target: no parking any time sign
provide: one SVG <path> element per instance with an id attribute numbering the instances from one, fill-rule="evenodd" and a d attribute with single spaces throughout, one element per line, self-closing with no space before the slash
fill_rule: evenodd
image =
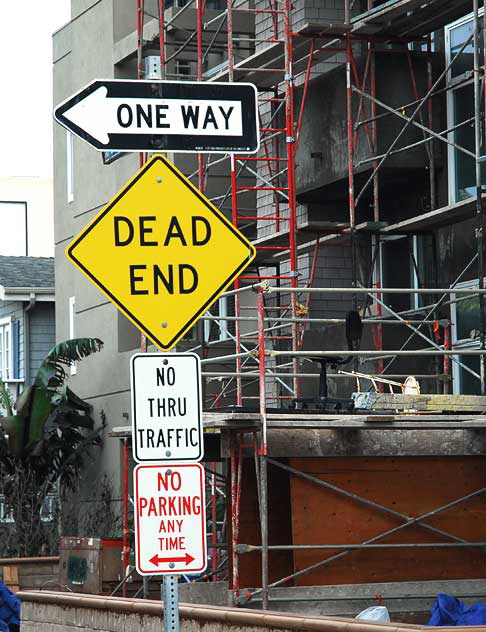
<path id="1" fill-rule="evenodd" d="M 143 575 L 172 574 L 193 574 L 203 572 L 207 565 L 204 469 L 199 463 L 168 465 L 170 464 L 137 465 L 134 472 L 136 560 L 137 571 Z"/>

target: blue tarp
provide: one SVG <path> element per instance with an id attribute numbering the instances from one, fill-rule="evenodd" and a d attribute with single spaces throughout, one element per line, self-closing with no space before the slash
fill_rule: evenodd
<path id="1" fill-rule="evenodd" d="M 0 632 L 9 632 L 9 624 L 20 624 L 20 600 L 0 581 Z"/>
<path id="2" fill-rule="evenodd" d="M 478 603 L 468 606 L 456 598 L 440 593 L 437 598 L 431 610 L 431 617 L 428 623 L 431 626 L 459 626 L 486 625 L 486 604 Z"/>

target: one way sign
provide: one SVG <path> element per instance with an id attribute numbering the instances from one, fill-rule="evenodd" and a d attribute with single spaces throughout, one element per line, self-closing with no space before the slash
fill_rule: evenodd
<path id="1" fill-rule="evenodd" d="M 259 137 L 257 119 L 257 92 L 254 85 L 242 83 L 228 83 L 152 81 L 96 80 L 58 106 L 54 112 L 55 120 L 100 151 L 160 151 L 225 153 L 229 152 L 254 153 L 259 149 Z"/>

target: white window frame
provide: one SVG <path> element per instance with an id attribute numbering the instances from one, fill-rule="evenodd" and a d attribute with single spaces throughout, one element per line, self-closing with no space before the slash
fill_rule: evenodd
<path id="1" fill-rule="evenodd" d="M 223 296 L 218 299 L 216 304 L 218 307 L 218 316 L 222 317 L 216 321 L 208 320 L 204 320 L 204 340 L 207 344 L 210 340 L 211 326 L 215 322 L 218 329 L 217 334 L 217 338 L 214 340 L 221 341 L 228 340 L 230 336 L 228 330 L 229 321 L 223 317 L 228 316 L 228 296 Z M 206 316 L 210 315 L 210 312 L 206 312 Z"/>
<path id="2" fill-rule="evenodd" d="M 10 317 L 0 318 L 0 352 L 1 356 L 0 363 L 0 378 L 6 383 L 13 380 L 13 356 L 12 333 L 12 321 Z M 8 344 L 7 353 L 5 353 L 5 345 L 6 333 L 8 333 Z"/>
<path id="3" fill-rule="evenodd" d="M 479 349 L 479 339 L 472 339 L 468 338 L 458 339 L 457 306 L 454 300 L 468 296 L 463 294 L 456 294 L 451 292 L 451 339 L 452 349 L 459 351 L 458 356 L 453 356 L 456 360 L 460 360 L 460 351 L 464 349 Z M 456 361 L 452 361 L 453 394 L 461 394 L 462 389 L 461 378 L 461 368 Z M 457 283 L 455 287 L 460 288 L 478 287 L 478 279 L 474 279 L 467 281 Z"/>
<path id="4" fill-rule="evenodd" d="M 192 67 L 190 59 L 180 59 L 175 61 L 175 75 L 181 80 L 188 80 L 188 81 L 192 79 L 191 74 L 192 76 Z M 190 72 L 181 72 L 181 68 L 185 68 Z"/>
<path id="5" fill-rule="evenodd" d="M 71 339 L 75 338 L 75 309 L 76 301 L 75 296 L 71 296 L 68 300 L 68 307 L 69 329 L 69 338 Z M 72 363 L 70 367 L 70 375 L 76 375 L 77 371 L 77 363 Z"/>
<path id="6" fill-rule="evenodd" d="M 456 172 L 455 167 L 456 155 L 456 151 L 454 147 L 448 144 L 447 147 L 448 188 L 449 205 L 457 203 L 456 186 Z M 445 60 L 447 65 L 451 62 L 450 39 L 450 35 L 452 30 L 474 19 L 474 14 L 471 12 L 445 27 Z M 456 88 L 447 90 L 446 95 L 447 128 L 451 128 L 454 124 L 454 93 Z M 447 74 L 447 81 L 448 85 L 458 82 L 462 79 L 463 75 L 452 78 L 452 73 L 450 68 Z M 455 131 L 451 131 L 448 135 L 448 140 L 454 142 Z M 478 13 L 480 18 L 485 11 L 481 7 Z"/>
<path id="7" fill-rule="evenodd" d="M 70 131 L 66 131 L 66 188 L 67 202 L 70 203 L 74 201 L 74 149 L 73 136 Z"/>
<path id="8" fill-rule="evenodd" d="M 378 282 L 383 291 L 381 295 L 381 301 L 385 300 L 382 295 L 386 294 L 386 288 L 384 284 L 384 268 L 383 243 L 403 239 L 408 239 L 407 235 L 388 235 L 382 237 L 379 244 L 379 263 L 374 267 L 373 276 L 373 282 L 375 286 Z M 419 279 L 411 258 L 408 262 L 410 267 L 410 271 L 411 287 L 415 289 L 419 289 Z M 412 235 L 412 248 L 413 254 L 418 267 L 418 235 Z M 410 309 L 420 309 L 420 294 L 412 294 L 412 303 Z M 382 306 L 381 310 L 384 316 L 390 314 L 385 306 Z M 380 306 L 375 300 L 370 305 L 376 305 L 376 310 Z M 373 314 L 377 314 L 379 312 L 374 310 Z M 372 243 L 376 244 L 376 240 Z"/>

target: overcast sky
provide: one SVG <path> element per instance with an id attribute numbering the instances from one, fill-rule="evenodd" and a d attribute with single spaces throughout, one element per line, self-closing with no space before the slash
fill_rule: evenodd
<path id="1" fill-rule="evenodd" d="M 0 118 L 0 176 L 23 175 L 52 176 L 52 33 L 70 19 L 70 0 L 30 0 L 23 2 L 0 0 L 0 57 L 1 77 Z"/>

